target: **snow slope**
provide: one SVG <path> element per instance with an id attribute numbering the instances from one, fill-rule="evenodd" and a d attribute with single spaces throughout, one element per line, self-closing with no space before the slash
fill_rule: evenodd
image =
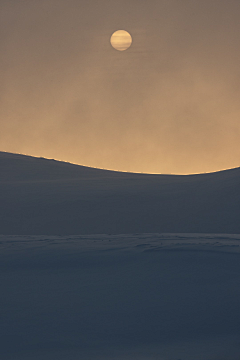
<path id="1" fill-rule="evenodd" d="M 5 360 L 128 360 L 132 359 L 149 360 L 240 360 L 240 235 L 188 234 L 133 234 L 127 235 L 49 236 L 0 236 L 0 284 L 1 288 L 0 305 L 1 318 L 0 359 Z"/>
<path id="2" fill-rule="evenodd" d="M 50 235 L 79 234 L 97 234 L 106 233 L 110 234 L 168 232 L 175 233 L 240 233 L 240 168 L 208 174 L 182 176 L 178 175 L 159 175 L 124 173 L 90 168 L 52 160 L 8 153 L 0 152 L 0 234 L 33 234 L 37 235 L 46 234 Z"/>

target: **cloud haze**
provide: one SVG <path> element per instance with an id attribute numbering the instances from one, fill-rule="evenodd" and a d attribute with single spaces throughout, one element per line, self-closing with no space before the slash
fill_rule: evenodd
<path id="1" fill-rule="evenodd" d="M 0 150 L 59 159 L 90 166 L 127 171 L 165 173 L 189 173 L 206 172 L 239 166 L 240 150 L 239 146 L 240 124 L 240 50 L 239 46 L 240 32 L 240 4 L 238 0 L 183 0 L 113 1 L 39 0 L 33 1 L 1 0 L 1 22 L 0 124 Z M 126 52 L 118 52 L 111 47 L 109 40 L 112 33 L 120 28 L 129 31 L 133 38 L 133 45 Z"/>

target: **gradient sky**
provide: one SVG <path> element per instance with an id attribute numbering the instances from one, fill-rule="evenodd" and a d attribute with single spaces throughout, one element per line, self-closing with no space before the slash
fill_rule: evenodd
<path id="1" fill-rule="evenodd" d="M 125 171 L 180 174 L 208 172 L 240 166 L 240 0 L 234 0 L 89 0 L 0 0 L 0 31 L 1 57 L 0 80 L 0 150 L 57 159 L 89 166 Z M 133 38 L 133 44 L 128 50 L 120 52 L 113 49 L 109 41 L 113 32 L 120 29 L 128 30 Z"/>

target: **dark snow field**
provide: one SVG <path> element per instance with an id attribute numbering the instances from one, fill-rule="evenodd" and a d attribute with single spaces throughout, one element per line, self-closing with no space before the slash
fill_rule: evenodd
<path id="1" fill-rule="evenodd" d="M 240 360 L 240 234 L 240 220 L 240 168 L 208 174 L 190 175 L 164 175 L 136 174 L 96 169 L 57 161 L 10 153 L 0 152 L 0 302 L 0 360 Z"/>
<path id="2" fill-rule="evenodd" d="M 0 309 L 1 315 L 0 360 L 163 360 L 240 360 L 240 235 L 190 234 L 133 234 L 128 235 L 44 236 L 0 236 Z"/>

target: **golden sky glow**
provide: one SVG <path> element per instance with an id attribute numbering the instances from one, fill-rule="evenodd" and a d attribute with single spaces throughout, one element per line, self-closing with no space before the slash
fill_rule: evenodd
<path id="1" fill-rule="evenodd" d="M 207 172 L 239 166 L 240 162 L 240 49 L 239 45 L 240 29 L 240 2 L 235 0 L 146 0 L 114 1 L 60 0 L 12 1 L 2 0 L 0 16 L 1 65 L 0 76 L 0 150 L 58 159 L 89 166 L 128 171 L 162 173 L 192 173 Z M 116 29 L 127 29 L 134 40 L 128 51 L 114 51 L 108 40 Z"/>

